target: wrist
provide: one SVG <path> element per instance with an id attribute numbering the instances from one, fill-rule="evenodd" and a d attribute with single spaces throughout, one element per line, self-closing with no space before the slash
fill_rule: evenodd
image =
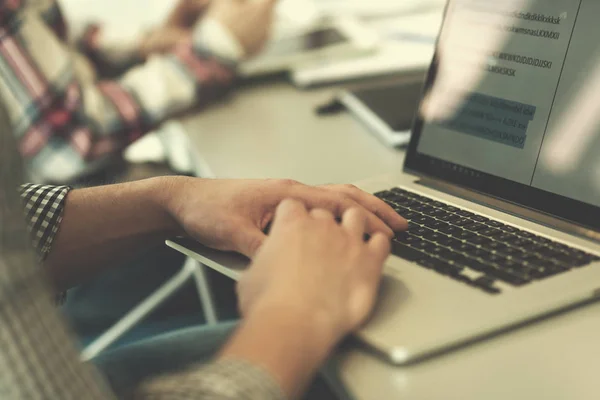
<path id="1" fill-rule="evenodd" d="M 303 347 L 315 358 L 324 359 L 344 335 L 338 329 L 337 325 L 327 312 L 318 307 L 311 307 L 298 298 L 301 301 L 293 301 L 289 293 L 259 302 L 250 312 L 247 317 L 249 319 L 253 318 L 271 322 L 282 330 L 293 332 L 301 339 Z"/>
<path id="2" fill-rule="evenodd" d="M 266 301 L 256 305 L 244 319 L 239 329 L 221 353 L 219 359 L 235 359 L 242 360 L 267 371 L 289 398 L 294 398 L 298 397 L 318 369 L 324 362 L 336 344 L 339 339 L 323 320 L 323 316 L 308 308 L 277 301 Z"/>
<path id="3" fill-rule="evenodd" d="M 183 235 L 185 232 L 176 216 L 180 215 L 182 191 L 186 184 L 186 181 L 194 178 L 182 177 L 159 177 L 147 179 L 147 195 L 154 206 L 167 231 L 173 236 Z"/>

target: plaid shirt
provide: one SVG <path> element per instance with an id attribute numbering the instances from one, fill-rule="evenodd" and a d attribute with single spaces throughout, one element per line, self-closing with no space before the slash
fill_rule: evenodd
<path id="1" fill-rule="evenodd" d="M 43 259 L 51 252 L 54 239 L 59 229 L 69 188 L 32 185 L 19 186 L 22 182 L 22 160 L 16 149 L 15 139 L 10 133 L 7 116 L 0 100 L 0 399 L 25 399 L 114 399 L 100 374 L 90 365 L 81 363 L 75 341 L 67 326 L 55 308 L 51 289 L 45 280 L 31 246 L 32 240 L 38 252 L 38 259 Z M 271 377 L 259 368 L 237 360 L 228 360 L 201 366 L 192 366 L 186 371 L 153 379 L 142 383 L 132 397 L 139 399 L 283 400 L 283 394 Z M 24 223 L 23 210 L 28 222 Z M 16 193 L 20 186 L 20 196 Z"/>
<path id="2" fill-rule="evenodd" d="M 72 30 L 71 36 L 56 0 L 0 0 L 0 95 L 5 99 L 19 150 L 34 181 L 62 183 L 71 181 L 101 167 L 106 160 L 122 151 L 124 147 L 139 138 L 165 119 L 185 111 L 192 107 L 205 104 L 222 95 L 230 88 L 235 76 L 235 59 L 242 56 L 239 44 L 224 27 L 213 20 L 203 21 L 195 29 L 192 36 L 170 54 L 152 57 L 144 63 L 130 69 L 118 80 L 98 80 L 91 59 L 121 63 L 134 60 L 137 48 L 136 39 L 117 39 L 96 26 Z M 82 57 L 82 52 L 94 56 L 89 58 Z M 75 43 L 79 45 L 77 53 Z"/>

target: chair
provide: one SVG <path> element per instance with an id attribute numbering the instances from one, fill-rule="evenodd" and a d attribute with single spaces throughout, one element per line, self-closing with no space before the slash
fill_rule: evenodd
<path id="1" fill-rule="evenodd" d="M 190 280 L 194 280 L 207 323 L 212 326 L 218 322 L 218 318 L 214 305 L 212 294 L 207 280 L 205 266 L 194 259 L 187 258 L 180 271 L 168 280 L 105 332 L 84 348 L 81 355 L 82 360 L 87 361 L 95 357 L 114 343 L 140 322 L 160 305 L 172 296 Z M 160 130 L 135 144 L 127 151 L 126 156 L 130 161 L 147 161 L 146 155 L 151 157 L 152 161 L 167 161 L 172 169 L 182 174 L 207 177 L 214 177 L 213 173 L 203 161 L 192 151 L 192 147 L 180 123 L 176 121 L 171 121 L 162 125 Z"/>

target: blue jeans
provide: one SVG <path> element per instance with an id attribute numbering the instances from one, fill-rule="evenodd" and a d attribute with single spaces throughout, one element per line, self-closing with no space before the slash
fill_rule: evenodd
<path id="1" fill-rule="evenodd" d="M 212 327 L 202 326 L 187 328 L 160 335 L 111 350 L 101 354 L 93 362 L 104 375 L 112 389 L 119 398 L 123 397 L 144 380 L 151 377 L 181 370 L 192 365 L 209 361 L 228 339 L 238 323 L 232 322 L 217 325 Z M 344 400 L 351 399 L 339 381 L 332 365 L 325 365 L 306 393 L 305 399 L 316 400 Z"/>

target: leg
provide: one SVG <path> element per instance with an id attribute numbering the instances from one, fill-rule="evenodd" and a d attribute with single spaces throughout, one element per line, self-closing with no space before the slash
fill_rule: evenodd
<path id="1" fill-rule="evenodd" d="M 142 381 L 150 377 L 172 372 L 182 369 L 194 364 L 205 362 L 211 359 L 220 348 L 228 339 L 237 324 L 233 322 L 210 327 L 204 326 L 189 328 L 157 336 L 131 344 L 103 353 L 92 361 L 101 371 L 116 394 L 120 397 L 134 388 Z"/>

